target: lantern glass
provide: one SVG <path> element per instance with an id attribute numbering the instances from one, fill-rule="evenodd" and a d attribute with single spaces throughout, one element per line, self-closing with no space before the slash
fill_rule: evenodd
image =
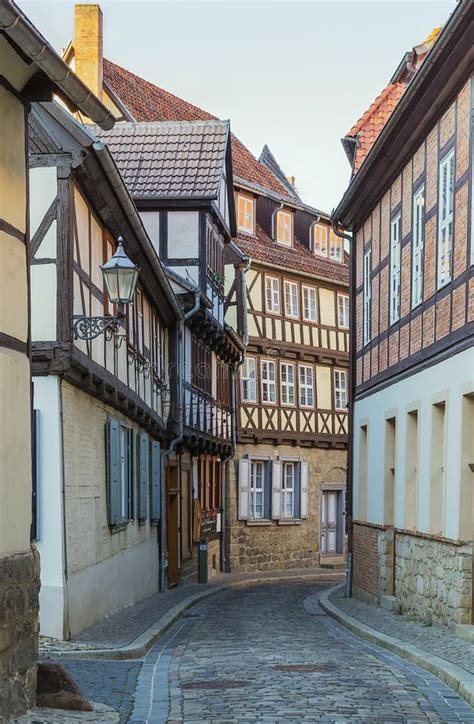
<path id="1" fill-rule="evenodd" d="M 101 267 L 107 291 L 111 304 L 128 304 L 132 302 L 138 277 L 139 268 L 128 258 L 124 250 L 121 236 L 118 240 L 118 245 L 115 254 Z"/>

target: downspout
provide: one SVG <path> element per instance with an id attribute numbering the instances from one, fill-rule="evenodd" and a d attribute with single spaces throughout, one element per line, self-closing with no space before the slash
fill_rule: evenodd
<path id="1" fill-rule="evenodd" d="M 355 268 L 355 257 L 353 245 L 353 237 L 339 231 L 337 219 L 331 219 L 332 227 L 336 236 L 348 241 L 350 247 L 349 282 L 350 298 L 349 337 L 349 395 L 348 418 L 347 462 L 346 493 L 346 529 L 348 537 L 347 569 L 346 574 L 346 593 L 347 597 L 352 597 L 353 563 L 353 473 L 352 467 L 353 459 L 353 403 L 355 391 Z"/>
<path id="2" fill-rule="evenodd" d="M 166 589 L 166 579 L 165 570 L 167 567 L 167 557 L 165 560 L 166 534 L 165 516 L 166 506 L 165 481 L 165 461 L 176 448 L 178 444 L 182 442 L 184 435 L 184 422 L 183 417 L 185 409 L 184 400 L 183 372 L 184 362 L 184 332 L 185 322 L 193 316 L 199 311 L 201 304 L 201 290 L 196 286 L 194 293 L 194 305 L 186 314 L 178 319 L 178 328 L 176 357 L 177 363 L 177 396 L 178 404 L 177 408 L 178 428 L 178 433 L 170 442 L 167 448 L 162 451 L 161 458 L 161 516 L 160 535 L 159 590 L 163 593 Z"/>

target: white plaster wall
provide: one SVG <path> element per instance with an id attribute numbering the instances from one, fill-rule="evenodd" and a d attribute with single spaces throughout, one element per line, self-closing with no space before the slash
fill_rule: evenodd
<path id="1" fill-rule="evenodd" d="M 65 631 L 64 533 L 61 422 L 60 386 L 58 376 L 33 377 L 34 391 L 34 408 L 39 411 L 37 436 L 38 496 L 39 528 L 37 545 L 41 559 L 40 630 L 42 635 L 63 638 Z"/>
<path id="2" fill-rule="evenodd" d="M 31 336 L 33 341 L 55 341 L 57 337 L 56 323 L 57 319 L 57 270 L 55 264 L 42 264 L 30 266 L 31 286 Z"/>
<path id="3" fill-rule="evenodd" d="M 193 211 L 170 211 L 168 214 L 168 258 L 197 258 L 199 255 L 199 212 Z"/>
<path id="4" fill-rule="evenodd" d="M 359 440 L 361 424 L 368 424 L 367 522 L 382 524 L 384 507 L 384 470 L 385 420 L 388 413 L 397 415 L 395 481 L 395 527 L 404 528 L 406 445 L 406 418 L 408 410 L 419 404 L 418 422 L 419 430 L 418 518 L 417 530 L 428 534 L 430 515 L 431 456 L 431 438 L 432 404 L 446 398 L 446 418 L 445 433 L 446 455 L 444 515 L 443 533 L 445 537 L 455 539 L 459 538 L 460 486 L 461 403 L 463 395 L 474 390 L 474 349 L 471 348 L 354 403 L 354 518 L 359 519 Z"/>
<path id="5" fill-rule="evenodd" d="M 143 211 L 139 213 L 143 223 L 143 224 L 148 235 L 155 249 L 157 255 L 159 256 L 159 211 Z"/>

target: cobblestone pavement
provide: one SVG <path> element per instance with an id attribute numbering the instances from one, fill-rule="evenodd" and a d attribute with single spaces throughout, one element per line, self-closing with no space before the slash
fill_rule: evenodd
<path id="1" fill-rule="evenodd" d="M 366 643 L 326 616 L 317 604 L 318 586 L 308 582 L 288 584 L 269 583 L 226 591 L 198 604 L 176 623 L 146 656 L 137 683 L 134 706 L 130 720 L 135 724 L 169 722 L 225 724 L 232 722 L 382 722 L 439 722 L 474 721 L 474 710 L 436 677 L 372 644 Z"/>
<path id="2" fill-rule="evenodd" d="M 440 657 L 474 674 L 474 647 L 472 643 L 455 636 L 453 632 L 446 628 L 438 626 L 425 626 L 402 615 L 398 615 L 374 605 L 363 602 L 353 598 L 345 599 L 343 590 L 339 590 L 330 596 L 330 600 L 334 604 L 353 617 L 385 634 L 393 636 L 403 641 L 420 647 L 429 653 Z"/>

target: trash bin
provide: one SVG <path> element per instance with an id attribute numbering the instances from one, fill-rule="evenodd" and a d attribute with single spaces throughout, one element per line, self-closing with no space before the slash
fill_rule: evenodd
<path id="1" fill-rule="evenodd" d="M 205 539 L 201 539 L 199 543 L 198 575 L 198 583 L 208 584 L 208 541 Z"/>

